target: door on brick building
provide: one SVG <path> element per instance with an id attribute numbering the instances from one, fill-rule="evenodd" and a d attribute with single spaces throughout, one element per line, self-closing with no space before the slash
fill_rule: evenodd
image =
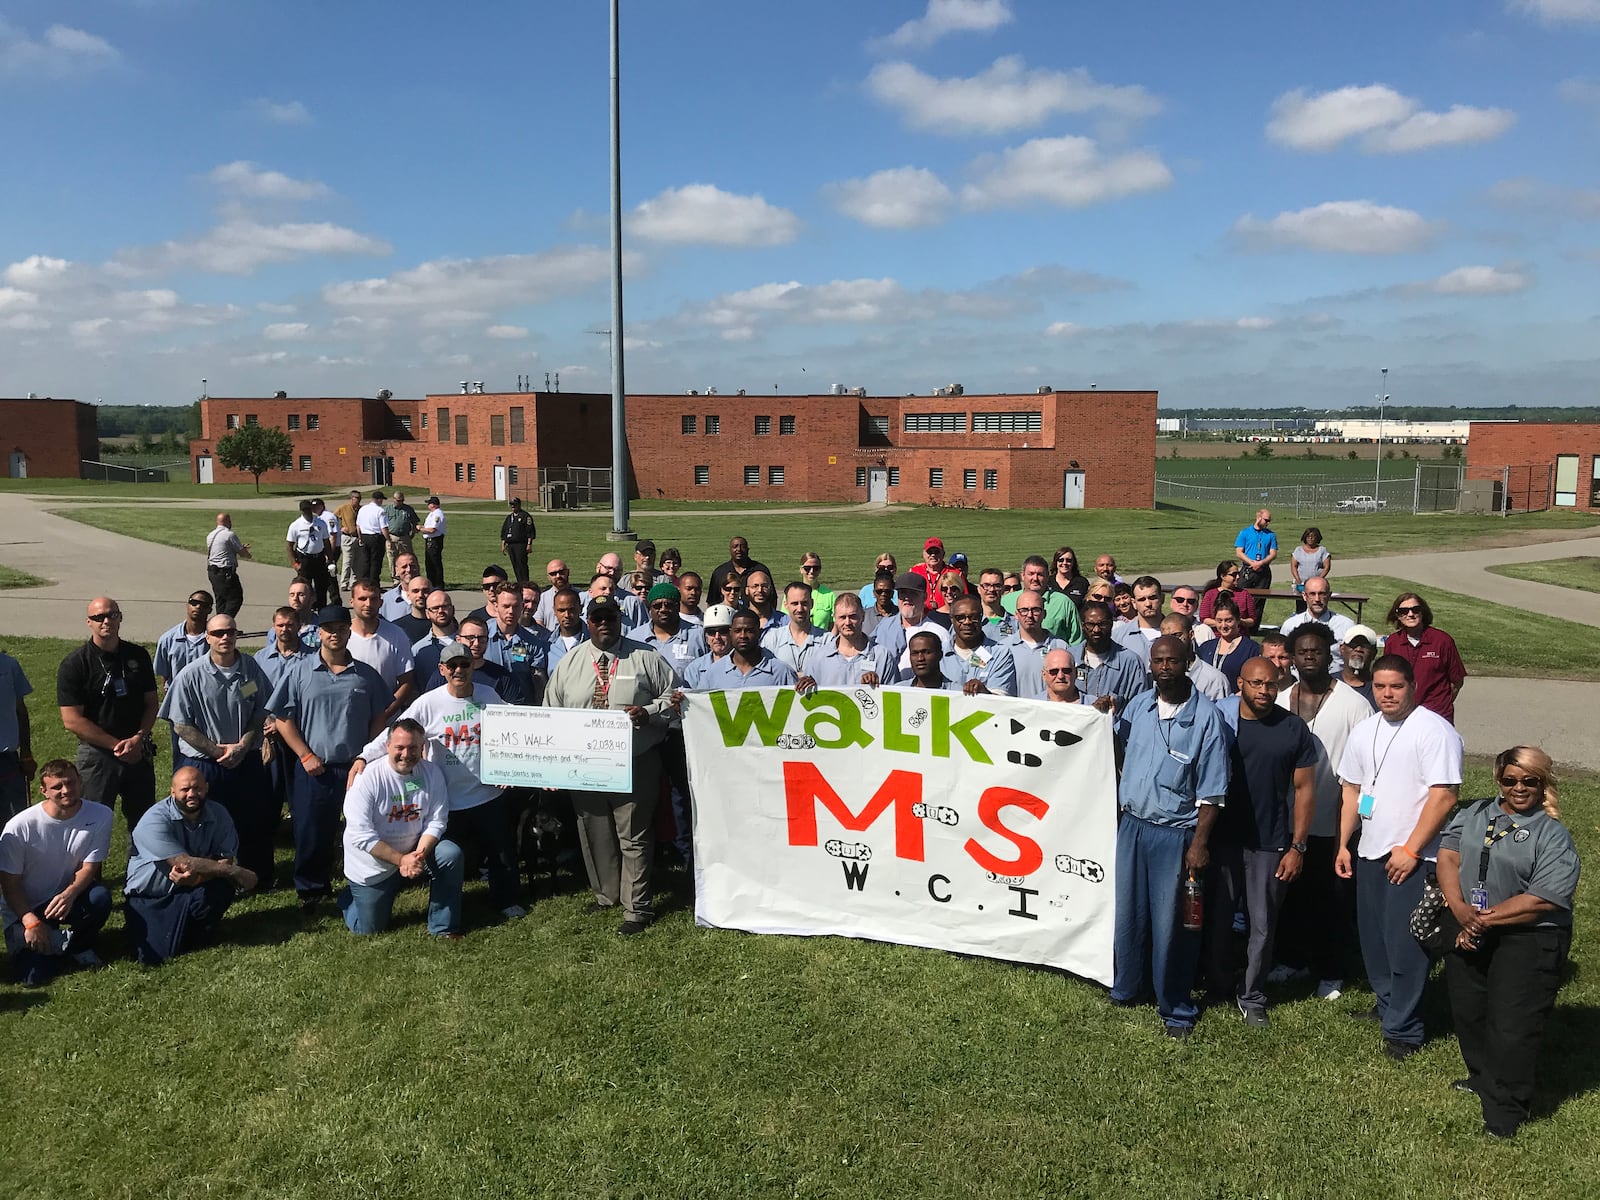
<path id="1" fill-rule="evenodd" d="M 27 466 L 26 453 L 18 448 L 10 453 L 8 461 L 8 469 L 9 477 L 19 479 L 27 479 Z"/>
<path id="2" fill-rule="evenodd" d="M 196 464 L 197 482 L 201 484 L 213 484 L 213 458 L 209 455 L 202 455 L 197 457 Z"/>
<path id="3" fill-rule="evenodd" d="M 392 483 L 394 463 L 394 458 L 385 456 L 373 456 L 371 461 L 372 483 L 379 486 L 386 486 Z"/>
<path id="4" fill-rule="evenodd" d="M 1080 509 L 1084 507 L 1085 501 L 1085 473 L 1081 471 L 1069 471 L 1064 471 L 1063 494 L 1063 508 L 1068 509 Z"/>
<path id="5" fill-rule="evenodd" d="M 888 473 L 886 468 L 876 468 L 869 468 L 868 476 L 869 496 L 869 502 L 878 503 L 887 503 Z"/>
<path id="6" fill-rule="evenodd" d="M 494 498 L 498 501 L 503 501 L 507 499 L 507 468 L 503 465 L 494 465 L 493 472 Z"/>

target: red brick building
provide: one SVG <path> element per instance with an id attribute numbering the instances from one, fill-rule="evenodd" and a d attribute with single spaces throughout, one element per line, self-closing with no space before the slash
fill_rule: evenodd
<path id="1" fill-rule="evenodd" d="M 99 459 L 97 412 L 93 405 L 70 399 L 29 397 L 25 398 L 0 398 L 0 443 L 5 454 L 6 475 L 11 478 L 82 478 L 82 461 Z"/>
<path id="2" fill-rule="evenodd" d="M 1472 422 L 1467 447 L 1466 480 L 1492 481 L 1513 512 L 1554 508 L 1600 509 L 1600 423 L 1574 423 Z"/>
<path id="3" fill-rule="evenodd" d="M 1156 392 L 1045 392 L 1014 395 L 870 397 L 856 396 L 635 395 L 627 398 L 631 495 L 671 499 L 940 503 L 997 508 L 1152 507 L 1154 487 Z M 289 468 L 264 479 L 329 486 L 379 482 L 455 496 L 522 496 L 538 502 L 541 470 L 558 477 L 569 468 L 610 465 L 610 397 L 602 393 L 435 394 L 423 400 L 348 398 L 202 400 L 202 438 L 191 446 L 197 481 L 248 480 L 214 461 L 214 442 L 232 428 L 253 422 L 285 429 L 296 443 Z"/>

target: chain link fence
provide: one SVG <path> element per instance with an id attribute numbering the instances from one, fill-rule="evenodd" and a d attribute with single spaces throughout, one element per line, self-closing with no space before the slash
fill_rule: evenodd
<path id="1" fill-rule="evenodd" d="M 1476 465 L 1467 467 L 1461 509 L 1465 511 L 1490 512 L 1505 514 L 1543 511 L 1551 507 L 1554 493 L 1554 466 L 1550 464 L 1526 464 L 1522 465 Z"/>
<path id="2" fill-rule="evenodd" d="M 80 460 L 80 473 L 82 479 L 105 482 L 142 483 L 169 483 L 173 471 L 180 471 L 180 477 L 187 479 L 189 472 L 189 460 L 178 462 L 167 461 L 158 465 L 137 465 L 90 460 Z"/>
<path id="3" fill-rule="evenodd" d="M 1197 503 L 1237 506 L 1246 510 L 1266 507 L 1299 517 L 1356 514 L 1407 514 L 1457 511 L 1463 486 L 1463 465 L 1453 464 L 1418 464 L 1404 474 L 1385 473 L 1380 480 L 1334 480 L 1317 476 L 1302 476 L 1292 479 L 1262 475 L 1246 481 L 1235 479 L 1227 486 L 1196 482 L 1180 477 L 1157 478 L 1155 500 L 1178 505 Z"/>

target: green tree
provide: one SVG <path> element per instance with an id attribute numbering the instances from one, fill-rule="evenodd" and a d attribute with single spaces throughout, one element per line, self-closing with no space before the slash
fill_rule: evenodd
<path id="1" fill-rule="evenodd" d="M 215 445 L 215 455 L 224 466 L 252 473 L 258 493 L 261 474 L 270 469 L 279 469 L 292 460 L 293 444 L 288 434 L 276 427 L 246 425 L 223 436 Z"/>
<path id="2" fill-rule="evenodd" d="M 1260 442 L 1255 445 L 1254 450 L 1255 456 L 1262 459 L 1266 459 L 1272 457 L 1275 452 L 1273 445 L 1267 442 Z"/>

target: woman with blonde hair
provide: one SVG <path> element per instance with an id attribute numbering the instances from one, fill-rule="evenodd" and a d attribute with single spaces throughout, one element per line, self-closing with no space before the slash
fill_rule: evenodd
<path id="1" fill-rule="evenodd" d="M 1500 753 L 1494 767 L 1500 796 L 1464 804 L 1442 834 L 1437 865 L 1438 886 L 1461 928 L 1454 951 L 1446 956 L 1445 976 L 1461 1052 L 1469 1074 L 1453 1086 L 1480 1097 L 1486 1134 L 1510 1138 L 1529 1116 L 1538 1052 L 1546 1023 L 1553 1008 L 1571 938 L 1573 900 L 1581 865 L 1571 834 L 1559 820 L 1557 785 L 1550 757 L 1537 747 L 1517 746 Z"/>

